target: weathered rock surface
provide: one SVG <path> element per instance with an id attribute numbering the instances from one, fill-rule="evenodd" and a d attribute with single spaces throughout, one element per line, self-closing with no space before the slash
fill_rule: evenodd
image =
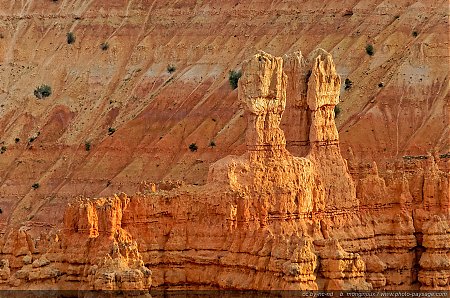
<path id="1" fill-rule="evenodd" d="M 2 279 L 5 288 L 41 288 L 129 290 L 148 290 L 151 286 L 155 288 L 282 289 L 302 289 L 351 290 L 360 289 L 448 289 L 448 197 L 441 187 L 448 184 L 448 174 L 442 171 L 431 157 L 422 172 L 408 174 L 404 171 L 393 171 L 389 176 L 381 177 L 376 164 L 360 167 L 355 176 L 355 161 L 348 163 L 341 157 L 333 110 L 338 101 L 340 80 L 330 55 L 319 48 L 306 61 L 299 52 L 279 58 L 261 51 L 243 64 L 243 75 L 239 82 L 239 97 L 245 107 L 247 152 L 240 156 L 229 156 L 211 165 L 206 186 L 194 186 L 168 182 L 142 184 L 142 192 L 129 197 L 124 194 L 101 199 L 77 199 L 65 209 L 63 230 L 33 239 L 33 229 L 24 228 L 11 232 L 3 246 L 2 253 L 4 260 Z M 293 142 L 288 143 L 280 126 L 286 107 L 297 108 L 307 124 L 299 134 L 288 136 Z M 421 198 L 412 186 L 417 179 L 428 179 Z M 290 144 L 302 144 L 296 147 L 300 156 L 293 156 L 286 147 Z M 283 71 L 285 60 L 292 79 Z M 428 214 L 436 214 L 431 221 L 427 222 Z M 418 202 L 421 208 L 414 208 L 413 202 Z M 290 102 L 289 93 L 296 102 Z"/>
<path id="2" fill-rule="evenodd" d="M 449 217 L 444 215 L 435 215 L 430 219 L 426 220 L 422 228 L 423 239 L 421 243 L 424 249 L 419 261 L 420 268 L 418 278 L 421 284 L 421 290 L 450 290 L 450 234 Z M 418 215 L 423 221 L 427 216 L 423 213 L 422 216 Z"/>
<path id="3" fill-rule="evenodd" d="M 80 277 L 74 274 L 73 278 L 82 278 L 87 279 L 89 287 L 86 289 L 99 290 L 148 290 L 151 285 L 151 271 L 145 267 L 136 242 L 128 232 L 122 228 L 122 221 L 123 213 L 129 203 L 129 198 L 124 195 L 106 199 L 88 200 L 90 199 L 81 200 L 69 207 L 65 214 L 65 223 L 62 247 L 65 252 L 63 258 L 56 261 L 73 265 L 87 263 L 91 264 L 90 268 L 85 267 L 84 272 Z M 53 253 L 57 256 L 57 248 Z"/>
<path id="4" fill-rule="evenodd" d="M 127 7 L 111 2 L 44 3 L 3 1 L 0 26 L 0 97 L 0 139 L 6 147 L 0 158 L 0 192 L 2 232 L 0 278 L 2 288 L 129 289 L 168 288 L 281 289 L 448 289 L 449 160 L 448 155 L 448 69 L 441 64 L 448 56 L 447 1 L 423 2 L 393 7 L 385 3 L 346 4 L 317 1 L 297 3 L 283 1 L 274 6 L 261 2 L 257 8 L 245 3 L 203 3 L 202 15 L 187 2 L 163 3 L 130 2 Z M 298 52 L 277 58 L 262 52 L 242 65 L 244 73 L 239 84 L 239 97 L 227 87 L 226 73 L 255 51 L 254 45 L 281 56 L 296 47 L 306 48 L 307 59 Z M 35 78 L 51 83 L 54 92 L 52 100 L 34 100 L 30 87 L 40 83 Z M 109 195 L 120 190 L 134 190 L 142 186 L 143 194 L 71 202 L 76 195 Z M 207 176 L 207 184 L 199 187 L 155 181 L 171 178 L 203 184 Z M 341 111 L 338 122 L 341 133 L 340 143 L 333 110 L 341 93 Z M 354 86 L 344 92 L 338 73 L 352 79 Z M 77 43 L 66 46 L 66 32 L 75 30 Z M 339 63 L 337 71 L 331 56 L 323 50 L 312 51 L 318 44 L 331 51 Z M 367 43 L 375 43 L 376 54 L 370 58 L 363 50 Z M 208 38 L 217 26 L 224 29 L 218 38 Z M 201 148 L 192 154 L 186 148 L 195 141 Z M 102 52 L 97 46 L 107 40 L 112 48 Z M 167 64 L 176 63 L 176 73 L 167 73 Z M 431 148 L 440 153 L 418 156 Z M 212 139 L 221 146 L 207 148 Z M 313 19 L 319 19 L 320 27 L 310 25 Z M 418 39 L 410 35 L 413 29 L 419 31 Z M 404 155 L 402 164 L 391 161 Z M 341 156 L 340 145 L 349 162 Z M 69 199 L 72 205 L 62 212 Z M 119 128 L 108 136 L 109 128 Z"/>
<path id="5" fill-rule="evenodd" d="M 25 244 L 22 250 L 27 253 L 22 259 L 22 265 L 18 264 L 18 256 L 10 253 L 8 257 L 15 261 L 16 266 L 14 273 L 10 278 L 10 270 L 8 260 L 3 260 L 2 277 L 5 288 L 20 289 L 54 289 L 87 290 L 139 291 L 148 292 L 151 285 L 151 271 L 145 267 L 136 242 L 129 233 L 121 228 L 123 212 L 129 202 L 128 197 L 124 196 L 105 199 L 80 199 L 68 206 L 65 215 L 63 231 L 58 231 L 47 239 L 32 239 L 33 243 L 37 244 L 40 250 L 31 252 Z M 8 255 L 8 250 L 3 249 L 3 254 Z"/>
<path id="6" fill-rule="evenodd" d="M 228 81 L 228 71 L 241 68 L 241 62 L 260 49 L 284 58 L 283 70 L 292 83 L 287 86 L 287 107 L 281 122 L 287 141 L 287 149 L 295 156 L 305 157 L 310 149 L 301 149 L 309 140 L 311 117 L 307 102 L 308 73 L 312 68 L 314 48 L 321 47 L 331 53 L 342 81 L 340 111 L 336 120 L 343 157 L 348 158 L 347 151 L 351 146 L 356 162 L 377 162 L 381 175 L 386 175 L 388 164 L 404 156 L 426 155 L 428 150 L 435 150 L 439 156 L 449 152 L 448 67 L 441 67 L 448 59 L 448 2 L 444 0 L 405 1 L 393 3 L 379 0 L 338 2 L 324 0 L 290 1 L 258 1 L 258 5 L 242 1 L 132 1 L 34 1 L 0 0 L 0 145 L 0 207 L 3 211 L 0 220 L 1 233 L 5 233 L 11 224 L 18 228 L 25 222 L 34 228 L 50 229 L 62 220 L 64 207 L 70 199 L 79 195 L 90 197 L 109 196 L 117 192 L 136 193 L 142 181 L 181 180 L 189 184 L 205 184 L 211 164 L 231 154 L 242 155 L 246 150 L 246 120 L 236 91 L 231 90 Z M 52 96 L 38 100 L 32 93 L 42 83 L 52 86 Z M 292 63 L 301 65 L 292 69 L 284 55 L 301 48 L 303 60 L 292 56 Z M 70 30 L 76 38 L 73 44 L 67 44 L 67 34 Z M 364 49 L 370 43 L 374 48 L 374 56 L 369 56 Z M 192 153 L 187 146 L 195 142 L 199 149 Z M 346 89 L 345 79 L 352 80 L 351 88 Z M 447 158 L 439 158 L 438 162 L 441 169 Z M 176 70 L 169 74 L 167 65 L 174 65 Z M 31 187 L 39 182 L 37 190 Z M 116 130 L 110 135 L 109 128 Z"/>

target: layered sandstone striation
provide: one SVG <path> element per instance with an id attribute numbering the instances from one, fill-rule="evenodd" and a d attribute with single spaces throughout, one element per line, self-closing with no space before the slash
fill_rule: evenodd
<path id="1" fill-rule="evenodd" d="M 42 238 L 31 239 L 30 235 L 23 231 L 19 231 L 14 250 L 8 250 L 11 246 L 6 243 L 2 251 L 7 257 L 3 262 L 4 282 L 3 288 L 18 289 L 87 290 L 144 291 L 149 289 L 151 284 L 151 271 L 145 267 L 136 242 L 128 232 L 121 228 L 121 224 L 123 212 L 130 200 L 125 196 L 117 196 L 107 199 L 80 199 L 68 206 L 65 213 L 64 228 Z M 20 239 L 28 239 L 34 245 L 33 249 Z M 13 261 L 10 270 L 8 258 Z"/>
<path id="2" fill-rule="evenodd" d="M 24 223 L 32 228 L 51 228 L 62 220 L 64 207 L 72 198 L 81 195 L 88 197 L 110 196 L 118 192 L 136 193 L 141 181 L 180 180 L 190 184 L 205 184 L 211 164 L 231 154 L 242 155 L 246 150 L 246 121 L 236 90 L 231 89 L 228 82 L 229 70 L 241 70 L 243 61 L 260 49 L 283 58 L 283 71 L 288 77 L 286 109 L 281 122 L 289 150 L 293 155 L 304 157 L 308 154 L 312 116 L 307 100 L 308 79 L 313 68 L 315 48 L 320 47 L 331 53 L 341 79 L 339 113 L 336 119 L 343 156 L 349 159 L 348 148 L 352 148 L 355 162 L 376 162 L 382 177 L 389 174 L 389 165 L 403 156 L 424 156 L 430 150 L 436 150 L 440 169 L 448 159 L 449 143 L 448 67 L 442 67 L 448 59 L 448 0 L 398 1 L 394 3 L 380 0 L 366 1 L 291 0 L 247 2 L 243 1 L 185 0 L 169 1 L 38 1 L 0 0 L 0 153 L 0 221 L 1 233 L 6 233 L 12 224 L 17 229 Z M 52 96 L 38 100 L 34 95 L 34 89 L 43 84 L 52 86 Z M 374 55 L 370 56 L 364 51 L 368 44 L 373 45 Z M 75 43 L 67 44 L 68 32 L 74 33 Z M 187 146 L 195 142 L 199 149 L 192 153 Z M 302 48 L 302 57 L 289 53 Z M 167 71 L 172 64 L 176 71 Z M 346 78 L 353 83 L 347 87 Z M 109 135 L 109 128 L 116 130 Z"/>
<path id="3" fill-rule="evenodd" d="M 150 287 L 176 289 L 283 289 L 287 290 L 448 289 L 449 251 L 448 243 L 449 223 L 448 173 L 442 170 L 432 155 L 420 172 L 405 171 L 409 161 L 399 164 L 386 175 L 380 174 L 376 163 L 365 165 L 351 160 L 347 162 L 341 155 L 339 137 L 334 120 L 341 82 L 331 55 L 322 49 L 316 49 L 305 59 L 299 51 L 279 58 L 261 51 L 243 63 L 238 91 L 246 122 L 246 151 L 241 155 L 230 155 L 212 164 L 209 168 L 207 183 L 201 186 L 167 182 L 141 184 L 141 192 L 129 197 L 124 193 L 106 198 L 74 200 L 65 210 L 64 226 L 43 237 L 36 237 L 32 227 L 13 228 L 2 244 L 1 288 L 41 288 L 131 290 L 147 291 Z M 283 115 L 286 109 L 292 109 L 292 124 L 298 131 L 285 135 L 283 129 Z M 416 181 L 426 182 L 419 192 Z"/>
<path id="4" fill-rule="evenodd" d="M 376 289 L 449 289 L 448 252 L 450 145 L 449 133 L 448 68 L 443 66 L 448 59 L 448 0 L 390 2 L 384 1 L 259 1 L 257 5 L 244 1 L 37 1 L 0 0 L 0 286 L 6 288 L 147 288 L 150 276 L 139 260 L 152 270 L 155 287 L 279 288 L 365 288 L 369 282 Z M 229 70 L 246 68 L 237 92 L 228 85 Z M 52 86 L 52 96 L 38 100 L 32 93 L 41 83 Z M 139 191 L 143 192 L 118 202 L 114 193 Z M 241 64 L 259 49 L 276 55 L 260 53 L 245 64 Z M 73 201 L 76 196 L 110 198 Z M 75 35 L 75 43 L 67 44 L 68 31 Z M 371 44 L 375 54 L 369 57 L 364 48 Z M 187 146 L 196 142 L 198 150 L 192 153 Z M 332 112 L 338 102 L 338 116 Z"/>
<path id="5" fill-rule="evenodd" d="M 286 87 L 288 78 L 283 71 L 283 59 L 261 52 L 245 63 L 239 89 L 241 100 L 246 107 L 247 129 L 247 153 L 241 156 L 229 156 L 211 166 L 207 184 L 203 187 L 183 186 L 165 190 L 150 186 L 148 195 L 139 195 L 129 198 L 125 195 L 106 199 L 81 199 L 69 206 L 65 212 L 64 229 L 54 239 L 38 252 L 32 250 L 36 245 L 27 233 L 20 236 L 16 242 L 21 243 L 28 257 L 22 268 L 16 271 L 9 285 L 21 288 L 36 275 L 41 282 L 56 279 L 61 286 L 70 288 L 79 283 L 89 289 L 144 289 L 150 287 L 150 268 L 154 271 L 153 286 L 198 288 L 247 289 L 317 289 L 323 286 L 327 288 L 371 288 L 363 279 L 365 268 L 358 254 L 346 253 L 341 247 L 338 254 L 329 253 L 339 245 L 317 218 L 324 217 L 325 208 L 342 208 L 340 205 L 333 207 L 327 193 L 331 186 L 319 167 L 308 157 L 295 157 L 286 149 L 284 133 L 279 127 L 286 104 Z M 323 75 L 334 76 L 337 86 L 340 81 L 333 69 L 330 55 L 319 50 L 311 76 L 315 83 L 307 89 L 313 116 L 319 106 L 315 101 L 327 106 L 322 110 L 327 113 L 335 106 L 337 93 L 330 98 L 320 92 L 324 83 Z M 326 123 L 323 136 L 333 135 L 336 126 Z M 317 128 L 321 122 L 317 117 L 311 120 L 312 126 Z M 321 150 L 330 144 L 324 142 L 320 148 L 311 147 L 311 151 Z M 316 245 L 314 240 L 328 238 Z M 37 259 L 30 265 L 30 258 Z"/>
<path id="6" fill-rule="evenodd" d="M 84 272 L 87 276 L 80 275 L 88 280 L 89 289 L 98 290 L 149 290 L 151 283 L 151 271 L 145 267 L 136 242 L 130 234 L 122 228 L 122 221 L 123 213 L 129 203 L 129 198 L 124 195 L 111 198 L 92 201 L 88 199 L 78 201 L 65 212 L 65 220 L 62 247 L 65 251 L 64 258 L 56 261 L 63 263 L 74 264 L 92 264 L 90 268 L 84 268 Z"/>
<path id="7" fill-rule="evenodd" d="M 424 250 L 420 257 L 419 263 L 420 267 L 418 278 L 421 283 L 421 290 L 450 290 L 450 244 L 450 234 L 449 217 L 435 215 L 425 223 L 422 229 L 423 236 L 422 243 Z"/>

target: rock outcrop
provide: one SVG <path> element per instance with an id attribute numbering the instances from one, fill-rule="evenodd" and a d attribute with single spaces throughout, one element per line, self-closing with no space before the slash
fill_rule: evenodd
<path id="1" fill-rule="evenodd" d="M 219 1 L 158 1 L 70 1 L 33 1 L 1 0 L 0 27 L 0 209 L 0 233 L 7 233 L 13 224 L 15 230 L 25 222 L 36 227 L 59 225 L 66 202 L 78 196 L 103 197 L 121 192 L 136 193 L 142 180 L 156 183 L 161 180 L 181 180 L 188 184 L 205 185 L 210 164 L 231 154 L 241 155 L 246 151 L 245 140 L 246 120 L 243 116 L 237 91 L 230 88 L 227 78 L 230 70 L 241 68 L 241 62 L 260 49 L 283 57 L 283 71 L 288 79 L 286 108 L 281 123 L 289 151 L 295 156 L 305 157 L 308 153 L 312 116 L 307 101 L 308 79 L 311 75 L 316 56 L 310 54 L 318 45 L 330 51 L 342 80 L 339 107 L 341 112 L 336 119 L 343 156 L 348 159 L 347 150 L 351 146 L 356 161 L 369 162 L 376 160 L 381 173 L 386 173 L 385 164 L 406 155 L 424 155 L 432 149 L 442 155 L 449 153 L 448 68 L 442 66 L 442 61 L 448 61 L 448 2 L 444 0 L 402 1 L 392 5 L 387 2 L 310 0 L 306 1 L 258 1 L 258 6 L 247 2 Z M 43 84 L 51 86 L 52 96 L 40 99 L 34 96 L 34 89 Z M 73 44 L 66 43 L 69 30 L 76 36 Z M 368 56 L 364 48 L 373 44 L 374 56 Z M 294 54 L 283 55 L 301 47 L 303 55 Z M 194 142 L 199 149 L 192 153 L 187 147 Z"/>
<path id="2" fill-rule="evenodd" d="M 119 292 L 128 291 L 147 293 L 151 285 L 151 271 L 145 267 L 136 242 L 129 233 L 121 227 L 123 212 L 129 202 L 128 198 L 123 195 L 107 199 L 80 199 L 68 206 L 66 211 L 63 230 L 51 235 L 49 239 L 35 239 L 31 241 L 39 247 L 40 251 L 30 251 L 26 244 L 21 247 L 25 255 L 19 254 L 23 259 L 11 258 L 17 262 L 22 261 L 20 266 L 9 279 L 10 271 L 7 260 L 3 260 L 3 276 L 8 288 L 17 289 L 44 289 L 75 290 L 107 290 Z M 19 231 L 18 235 L 23 235 L 24 231 Z M 28 239 L 31 237 L 21 236 Z"/>
<path id="3" fill-rule="evenodd" d="M 321 268 L 319 272 L 324 277 L 323 284 L 320 288 L 326 290 L 368 290 L 372 289 L 372 285 L 366 282 L 366 277 L 365 273 L 366 269 L 365 264 L 361 257 L 357 254 L 349 253 L 342 248 L 337 239 L 328 239 L 324 240 L 318 240 L 315 242 L 320 251 L 320 260 Z"/>
<path id="4" fill-rule="evenodd" d="M 427 220 L 422 229 L 423 237 L 422 245 L 424 250 L 420 257 L 419 263 L 420 267 L 418 278 L 421 284 L 421 290 L 450 290 L 450 227 L 448 218 L 442 218 L 435 214 L 432 218 Z"/>
<path id="5" fill-rule="evenodd" d="M 5 283 L 9 281 L 10 277 L 10 271 L 9 264 L 8 260 L 3 259 L 1 260 L 0 261 L 0 283 Z"/>
<path id="6" fill-rule="evenodd" d="M 65 221 L 62 248 L 65 252 L 64 257 L 60 262 L 76 264 L 91 263 L 90 268 L 85 268 L 81 277 L 88 280 L 88 289 L 97 290 L 139 290 L 148 291 L 151 285 L 151 271 L 145 267 L 136 242 L 130 234 L 122 228 L 122 221 L 123 213 L 129 203 L 129 199 L 125 194 L 111 198 L 91 200 L 85 199 L 78 201 L 67 209 L 65 216 Z"/>
<path id="7" fill-rule="evenodd" d="M 63 229 L 38 239 L 33 237 L 27 227 L 11 233 L 2 250 L 3 263 L 0 287 L 28 288 L 32 287 L 103 290 L 135 290 L 147 292 L 150 287 L 169 289 L 337 290 L 448 289 L 448 190 L 439 190 L 443 186 L 448 188 L 448 173 L 441 171 L 433 158 L 420 175 L 396 171 L 384 176 L 379 171 L 376 163 L 361 167 L 355 175 L 356 162 L 350 161 L 350 170 L 340 151 L 339 138 L 334 120 L 334 108 L 339 101 L 340 79 L 330 54 L 319 48 L 304 59 L 300 52 L 278 58 L 261 51 L 243 63 L 238 92 L 247 124 L 245 153 L 239 156 L 230 155 L 210 165 L 207 183 L 201 186 L 167 182 L 157 183 L 142 183 L 142 192 L 129 197 L 123 193 L 107 198 L 77 199 L 66 208 Z M 283 134 L 283 114 L 287 108 L 295 109 L 292 125 L 300 129 L 295 133 Z M 413 181 L 428 181 L 420 198 Z M 426 222 L 430 214 L 436 214 L 432 221 Z M 418 203 L 422 208 L 414 208 L 413 203 Z"/>

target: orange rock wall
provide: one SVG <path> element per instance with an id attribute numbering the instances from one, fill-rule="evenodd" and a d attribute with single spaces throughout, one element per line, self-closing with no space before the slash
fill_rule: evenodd
<path id="1" fill-rule="evenodd" d="M 239 288 L 246 289 L 448 289 L 449 285 L 449 149 L 448 68 L 441 66 L 448 58 L 448 16 L 447 1 L 383 2 L 346 1 L 338 4 L 331 1 L 234 3 L 217 1 L 162 3 L 104 1 L 82 2 L 41 2 L 0 1 L 0 114 L 0 160 L 1 286 L 7 288 L 145 289 L 150 286 Z M 230 88 L 227 75 L 231 68 L 245 71 L 237 91 Z M 49 98 L 38 100 L 33 95 L 35 86 L 51 84 L 53 92 Z M 133 193 L 140 188 L 147 195 L 112 197 L 115 192 Z M 192 186 L 155 182 L 170 179 L 202 186 Z M 77 41 L 69 45 L 66 40 L 67 32 L 73 32 Z M 74 196 L 110 198 L 73 201 Z M 365 53 L 366 44 L 374 44 L 374 56 Z M 261 53 L 242 63 L 260 49 L 276 55 Z M 200 148 L 193 153 L 187 147 L 193 142 Z M 336 118 L 333 109 L 337 103 L 341 111 Z M 176 71 L 168 73 L 167 65 L 175 65 Z M 345 77 L 354 83 L 345 89 Z M 108 41 L 108 50 L 99 46 Z"/>
<path id="2" fill-rule="evenodd" d="M 11 231 L 3 245 L 3 281 L 6 288 L 36 288 L 144 290 L 150 287 L 178 289 L 287 289 L 291 290 L 412 289 L 449 289 L 449 251 L 447 235 L 449 226 L 448 173 L 439 169 L 433 156 L 428 156 L 424 177 L 427 181 L 422 204 L 412 205 L 413 197 L 409 184 L 419 173 L 408 175 L 406 171 L 393 172 L 390 180 L 380 177 L 375 163 L 359 171 L 361 175 L 355 185 L 346 162 L 340 154 L 338 137 L 335 131 L 333 110 L 338 93 L 323 90 L 339 89 L 340 79 L 336 73 L 333 60 L 327 52 L 318 49 L 315 54 L 306 92 L 309 101 L 307 111 L 311 124 L 308 137 L 308 154 L 304 157 L 293 156 L 286 148 L 285 137 L 280 125 L 287 101 L 286 94 L 290 81 L 283 71 L 284 59 L 261 52 L 243 63 L 243 75 L 239 83 L 239 96 L 246 108 L 247 130 L 247 152 L 240 156 L 229 156 L 213 164 L 210 168 L 207 183 L 203 186 L 159 184 L 143 186 L 142 193 L 129 197 L 124 194 L 105 199 L 78 199 L 66 208 L 63 230 L 54 232 L 53 236 L 33 237 L 32 230 Z M 322 131 L 323 140 L 318 141 L 316 131 Z"/>
<path id="3" fill-rule="evenodd" d="M 28 2 L 3 0 L 0 6 L 0 141 L 7 149 L 0 157 L 0 207 L 4 212 L 0 219 L 2 226 L 26 222 L 35 227 L 61 221 L 66 200 L 78 195 L 108 196 L 121 191 L 132 193 L 138 190 L 141 181 L 182 180 L 188 183 L 205 184 L 210 164 L 228 155 L 245 153 L 246 123 L 237 93 L 228 84 L 228 70 L 243 68 L 240 63 L 261 49 L 278 56 L 301 50 L 305 58 L 318 46 L 332 54 L 342 81 L 348 78 L 354 83 L 349 90 L 341 83 L 339 105 L 341 111 L 336 120 L 344 157 L 349 158 L 348 148 L 352 148 L 354 159 L 366 162 L 376 160 L 383 176 L 390 163 L 405 155 L 425 155 L 434 148 L 439 155 L 448 153 L 448 68 L 442 66 L 448 59 L 448 4 L 445 0 L 387 3 L 383 1 L 348 1 L 337 3 L 326 1 L 235 2 L 231 1 L 162 1 L 111 1 L 73 2 L 54 1 Z M 310 133 L 298 127 L 310 127 L 304 79 L 286 89 L 287 95 L 299 109 L 286 110 L 281 125 L 286 135 L 288 150 L 300 157 L 308 153 L 300 148 Z M 37 100 L 32 92 L 40 84 L 50 84 L 53 92 L 49 98 Z M 307 78 L 309 66 L 294 74 L 285 67 L 285 75 Z M 366 55 L 365 48 L 369 43 L 374 45 L 374 56 Z M 69 45 L 65 35 L 74 32 L 75 42 Z M 194 153 L 187 148 L 194 142 L 200 148 Z M 174 73 L 167 72 L 168 64 L 177 67 Z M 99 48 L 104 41 L 110 45 L 106 51 Z M 85 150 L 85 142 L 90 143 L 90 151 Z M 108 136 L 109 127 L 117 130 Z M 299 97 L 293 96 L 295 90 L 300 90 Z M 39 182 L 38 190 L 30 187 Z M 209 147 L 212 140 L 217 146 Z"/>

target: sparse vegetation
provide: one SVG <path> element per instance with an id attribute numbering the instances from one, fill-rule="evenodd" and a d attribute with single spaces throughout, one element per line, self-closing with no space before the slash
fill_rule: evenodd
<path id="1" fill-rule="evenodd" d="M 7 147 L 6 146 L 2 146 L 0 149 L 0 154 L 2 154 L 6 152 L 7 151 Z"/>
<path id="2" fill-rule="evenodd" d="M 196 143 L 191 143 L 189 146 L 190 151 L 193 152 L 197 151 L 198 149 L 198 145 L 197 147 Z"/>
<path id="3" fill-rule="evenodd" d="M 73 32 L 68 32 L 67 35 L 67 42 L 68 44 L 72 44 L 75 43 L 76 39 L 76 38 Z"/>
<path id="4" fill-rule="evenodd" d="M 413 37 L 417 37 L 418 36 L 418 32 L 417 31 L 413 31 L 412 34 Z"/>
<path id="5" fill-rule="evenodd" d="M 229 72 L 229 81 L 230 85 L 233 89 L 233 90 L 237 88 L 238 86 L 238 82 L 241 76 L 242 76 L 242 72 L 240 71 L 233 70 Z"/>
<path id="6" fill-rule="evenodd" d="M 109 48 L 109 43 L 107 42 L 103 42 L 100 46 L 100 48 L 104 51 L 108 50 Z"/>
<path id="7" fill-rule="evenodd" d="M 32 186 L 33 189 L 38 189 L 40 186 L 40 184 L 36 182 L 36 184 L 35 182 Z"/>
<path id="8" fill-rule="evenodd" d="M 34 91 L 34 95 L 39 99 L 44 99 L 42 98 L 48 97 L 52 94 L 52 90 L 50 86 L 45 84 L 42 85 L 37 87 Z"/>
<path id="9" fill-rule="evenodd" d="M 29 143 L 31 143 L 35 141 L 36 139 L 40 134 L 40 132 L 36 132 L 38 133 L 36 135 L 29 138 Z"/>
<path id="10" fill-rule="evenodd" d="M 111 135 L 115 133 L 116 129 L 111 127 L 109 127 L 108 130 L 108 135 Z"/>
<path id="11" fill-rule="evenodd" d="M 86 141 L 85 144 L 85 149 L 86 151 L 90 151 L 91 147 L 91 142 L 90 141 Z"/>
<path id="12" fill-rule="evenodd" d="M 368 44 L 366 47 L 366 52 L 369 56 L 373 56 L 374 54 L 374 49 L 372 44 Z"/>
<path id="13" fill-rule="evenodd" d="M 339 115 L 341 111 L 340 107 L 336 105 L 334 109 L 335 118 Z"/>
<path id="14" fill-rule="evenodd" d="M 353 83 L 350 79 L 346 78 L 344 82 L 345 86 L 344 89 L 347 90 L 348 90 L 352 87 Z"/>
<path id="15" fill-rule="evenodd" d="M 449 153 L 443 154 L 442 154 L 438 157 L 443 158 L 450 158 L 450 151 Z"/>
<path id="16" fill-rule="evenodd" d="M 210 142 L 209 146 L 211 147 L 215 147 L 216 145 L 215 141 L 213 140 L 211 141 Z"/>
<path id="17" fill-rule="evenodd" d="M 176 71 L 176 67 L 173 65 L 171 64 L 167 66 L 167 72 L 171 74 L 172 73 Z"/>

